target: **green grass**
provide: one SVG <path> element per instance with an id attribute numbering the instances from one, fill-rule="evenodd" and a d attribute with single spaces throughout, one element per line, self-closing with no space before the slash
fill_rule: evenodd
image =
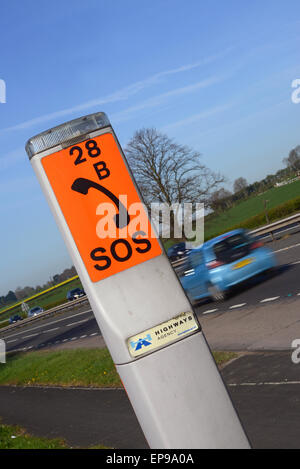
<path id="1" fill-rule="evenodd" d="M 251 197 L 219 215 L 207 217 L 205 223 L 205 238 L 208 238 L 218 233 L 224 232 L 236 225 L 252 217 L 264 212 L 264 208 L 263 201 L 268 199 L 267 210 L 272 209 L 290 200 L 300 196 L 300 181 L 295 182 L 281 187 L 271 189 L 262 194 Z"/>
<path id="2" fill-rule="evenodd" d="M 54 351 L 40 351 L 8 356 L 6 364 L 0 364 L 0 385 L 45 385 L 99 387 L 122 387 L 121 381 L 109 353 L 107 349 L 81 349 Z M 227 361 L 237 356 L 235 353 L 227 352 L 214 352 L 214 356 L 218 365 L 222 365 Z"/>
<path id="3" fill-rule="evenodd" d="M 233 360 L 233 359 L 238 357 L 238 354 L 233 352 L 214 351 L 213 354 L 215 360 L 218 366 L 222 366 L 228 362 L 228 361 Z"/>
<path id="4" fill-rule="evenodd" d="M 66 449 L 67 447 L 65 443 L 61 440 L 57 439 L 50 439 L 37 437 L 29 435 L 24 430 L 17 426 L 6 425 L 0 424 L 0 449 Z"/>
<path id="5" fill-rule="evenodd" d="M 105 347 L 104 349 L 82 349 L 54 351 L 40 351 L 23 354 L 19 354 L 7 357 L 7 363 L 0 365 L 0 385 L 48 385 L 71 386 L 119 387 L 122 386 L 119 376 L 108 351 Z"/>
<path id="6" fill-rule="evenodd" d="M 0 423 L 0 449 L 73 449 L 67 445 L 64 440 L 56 438 L 57 439 L 51 439 L 40 437 L 33 436 L 29 434 L 22 428 L 18 426 L 6 425 Z M 86 449 L 112 449 L 108 447 L 100 444 L 99 445 L 93 446 Z"/>

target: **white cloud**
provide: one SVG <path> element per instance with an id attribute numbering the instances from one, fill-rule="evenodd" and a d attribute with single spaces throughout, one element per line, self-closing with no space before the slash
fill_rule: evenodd
<path id="1" fill-rule="evenodd" d="M 129 119 L 133 115 L 137 112 L 148 108 L 152 108 L 160 106 L 166 101 L 171 98 L 180 96 L 196 92 L 200 89 L 206 88 L 214 85 L 224 80 L 227 77 L 223 75 L 224 76 L 214 76 L 196 83 L 183 87 L 178 88 L 165 93 L 160 94 L 143 101 L 136 105 L 128 108 L 115 114 L 112 114 L 111 117 L 113 123 L 118 123 Z"/>
<path id="2" fill-rule="evenodd" d="M 85 111 L 94 107 L 127 100 L 132 96 L 143 90 L 156 84 L 162 81 L 165 77 L 178 74 L 183 73 L 215 61 L 229 53 L 233 48 L 228 48 L 221 52 L 202 59 L 196 62 L 172 69 L 163 71 L 155 74 L 145 79 L 132 84 L 106 96 L 85 102 L 72 107 L 46 114 L 0 130 L 0 133 L 11 131 L 23 130 L 52 120 L 83 111 Z"/>
<path id="3" fill-rule="evenodd" d="M 160 130 L 164 131 L 168 131 L 175 128 L 193 124 L 194 123 L 205 118 L 221 113 L 232 107 L 232 104 L 225 104 L 227 105 L 222 105 L 214 107 L 188 117 L 165 126 Z"/>

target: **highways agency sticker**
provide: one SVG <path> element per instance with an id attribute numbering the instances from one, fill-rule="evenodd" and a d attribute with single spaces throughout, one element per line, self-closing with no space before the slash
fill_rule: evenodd
<path id="1" fill-rule="evenodd" d="M 127 341 L 129 352 L 132 357 L 137 357 L 146 353 L 152 352 L 154 350 L 167 345 L 180 339 L 194 332 L 199 328 L 199 324 L 195 318 L 194 314 L 191 312 L 185 312 L 174 318 L 129 338 Z"/>

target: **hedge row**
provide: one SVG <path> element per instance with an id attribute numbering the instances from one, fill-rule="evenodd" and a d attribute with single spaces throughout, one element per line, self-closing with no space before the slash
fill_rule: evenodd
<path id="1" fill-rule="evenodd" d="M 300 197 L 297 197 L 277 206 L 272 209 L 268 210 L 268 215 L 270 222 L 286 217 L 296 212 L 300 211 Z M 229 228 L 226 231 L 229 231 L 240 228 L 249 229 L 254 229 L 267 224 L 266 219 L 265 213 L 262 212 L 257 215 L 252 217 Z M 207 237 L 205 237 L 205 241 L 213 238 L 223 233 L 225 231 L 220 231 L 213 234 Z"/>

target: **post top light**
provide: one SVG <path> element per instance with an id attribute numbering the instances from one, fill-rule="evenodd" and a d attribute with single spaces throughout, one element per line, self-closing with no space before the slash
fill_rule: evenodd
<path id="1" fill-rule="evenodd" d="M 110 126 L 110 121 L 104 112 L 98 112 L 72 120 L 52 128 L 37 135 L 29 139 L 26 144 L 26 151 L 30 159 L 37 154 L 56 146 L 60 144 L 63 145 L 70 142 L 70 144 L 74 143 L 76 139 L 80 139 L 80 137 L 96 130 Z"/>

